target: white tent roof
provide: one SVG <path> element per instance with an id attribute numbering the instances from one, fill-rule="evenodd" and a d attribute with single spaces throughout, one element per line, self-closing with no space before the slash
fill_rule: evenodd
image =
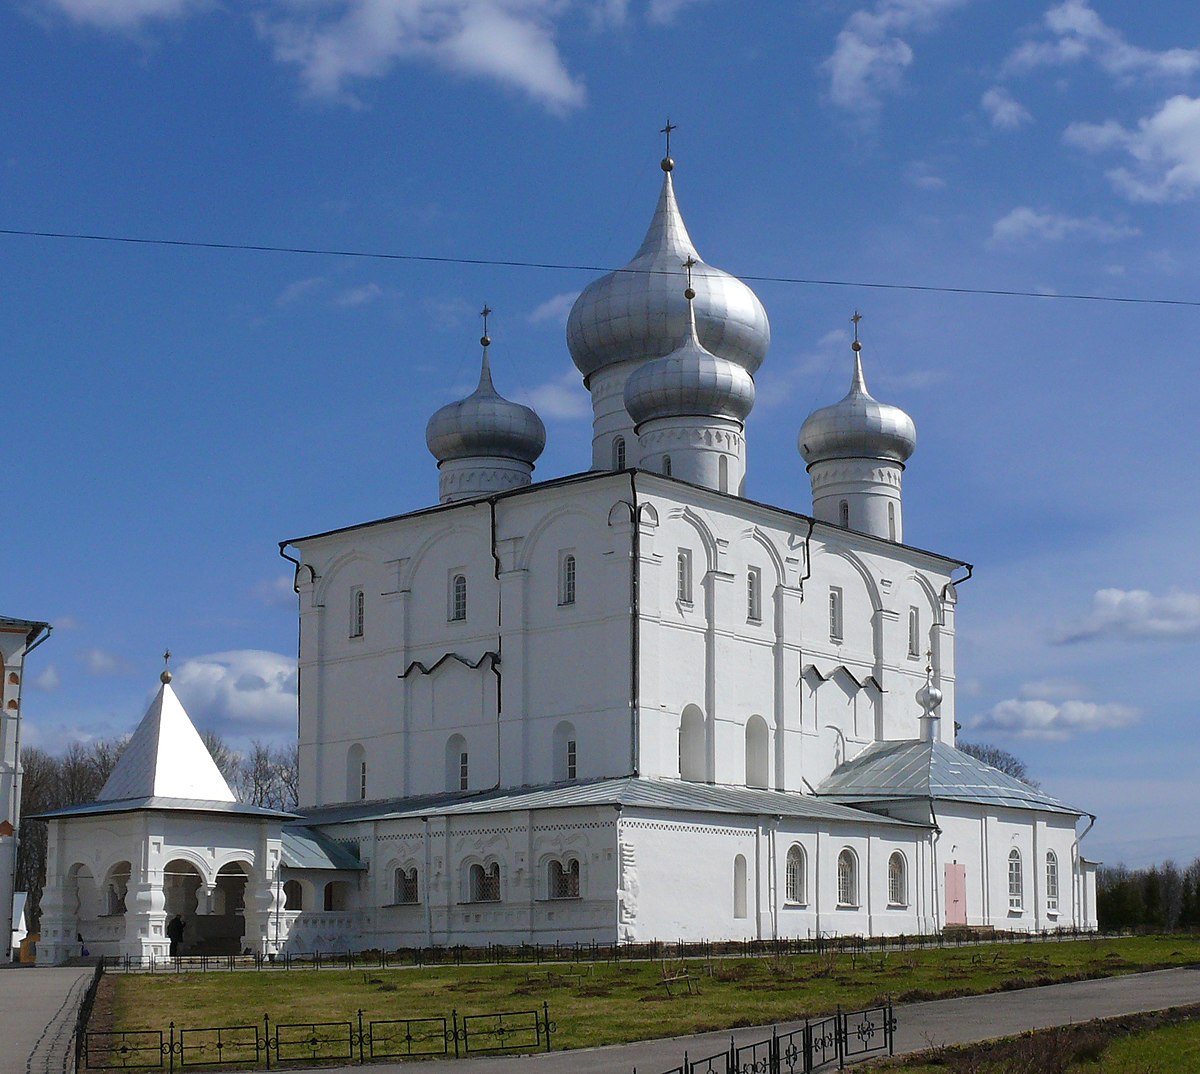
<path id="1" fill-rule="evenodd" d="M 236 799 L 169 683 L 164 681 L 98 796 L 98 802 L 151 797 L 232 802 Z"/>

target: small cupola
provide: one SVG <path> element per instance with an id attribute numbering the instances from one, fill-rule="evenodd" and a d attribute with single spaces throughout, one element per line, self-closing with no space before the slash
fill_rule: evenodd
<path id="1" fill-rule="evenodd" d="M 477 389 L 466 398 L 443 406 L 429 420 L 426 431 L 427 446 L 438 462 L 440 501 L 445 504 L 530 484 L 535 462 L 545 447 L 546 433 L 542 421 L 531 408 L 505 399 L 494 389 L 489 358 L 490 338 L 486 324 L 492 311 L 486 305 L 481 313 L 484 325 L 480 379 Z"/>

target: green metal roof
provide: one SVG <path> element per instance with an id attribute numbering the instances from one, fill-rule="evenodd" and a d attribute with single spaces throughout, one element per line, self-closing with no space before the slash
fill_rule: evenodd
<path id="1" fill-rule="evenodd" d="M 149 796 L 143 797 L 98 801 L 32 814 L 29 819 L 56 819 L 131 812 L 146 810 L 210 813 L 220 813 L 287 820 L 293 818 L 296 814 L 235 802 L 229 802 Z"/>
<path id="2" fill-rule="evenodd" d="M 844 804 L 916 797 L 1051 811 L 1081 816 L 1086 812 L 1068 806 L 1037 788 L 1004 773 L 945 743 L 916 740 L 876 742 L 852 760 L 840 765 L 817 789 L 817 794 Z"/>
<path id="3" fill-rule="evenodd" d="M 855 808 L 805 794 L 666 779 L 627 777 L 470 793 L 448 793 L 302 810 L 308 826 L 322 826 L 334 824 L 443 815 L 471 814 L 608 805 L 617 808 L 640 808 L 750 816 L 767 815 L 856 824 L 906 825 L 904 821 L 882 817 Z"/>

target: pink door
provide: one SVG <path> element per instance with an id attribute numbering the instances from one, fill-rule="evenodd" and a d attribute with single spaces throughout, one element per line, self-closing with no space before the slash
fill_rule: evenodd
<path id="1" fill-rule="evenodd" d="M 965 865 L 956 863 L 947 863 L 945 869 L 946 925 L 966 925 L 967 921 L 965 889 Z"/>

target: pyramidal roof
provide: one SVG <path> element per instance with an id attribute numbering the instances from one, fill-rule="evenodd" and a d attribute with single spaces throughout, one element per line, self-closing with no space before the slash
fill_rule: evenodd
<path id="1" fill-rule="evenodd" d="M 98 796 L 98 802 L 151 797 L 234 803 L 235 797 L 169 682 L 164 681 Z"/>

